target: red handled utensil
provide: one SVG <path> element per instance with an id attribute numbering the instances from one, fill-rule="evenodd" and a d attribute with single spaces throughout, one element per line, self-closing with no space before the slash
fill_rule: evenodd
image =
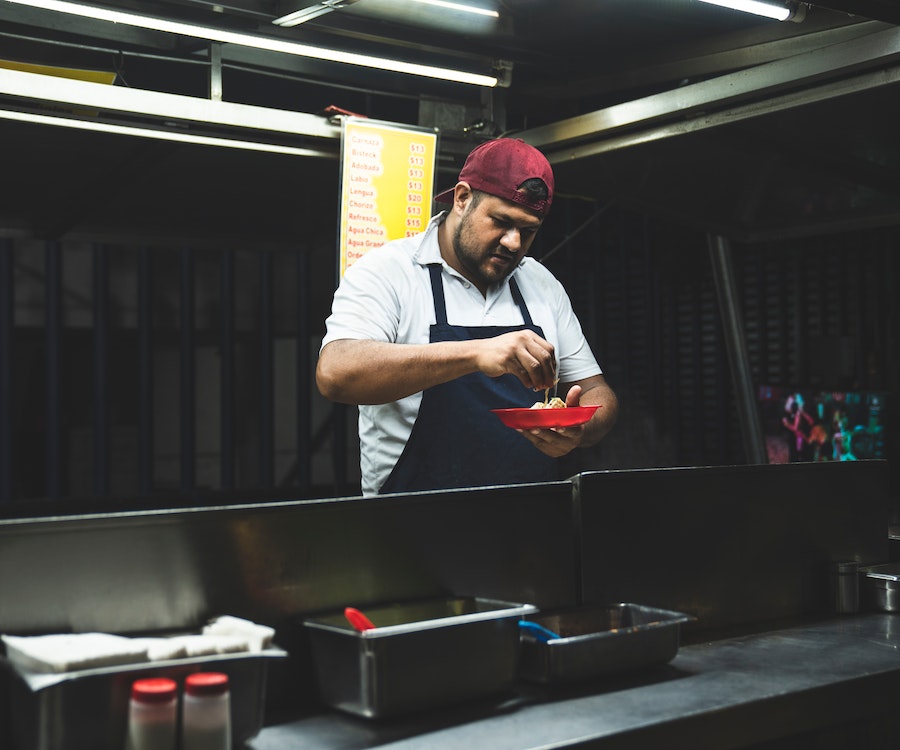
<path id="1" fill-rule="evenodd" d="M 356 630 L 361 632 L 367 630 L 375 628 L 375 626 L 367 616 L 357 609 L 352 607 L 347 607 L 344 611 L 345 617 Z"/>

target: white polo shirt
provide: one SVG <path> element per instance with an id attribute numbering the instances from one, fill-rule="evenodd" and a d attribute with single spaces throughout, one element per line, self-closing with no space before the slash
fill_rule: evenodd
<path id="1" fill-rule="evenodd" d="M 489 290 L 486 299 L 477 288 L 442 260 L 436 232 L 447 212 L 443 212 L 433 217 L 423 233 L 391 242 L 366 254 L 347 269 L 335 294 L 322 345 L 338 339 L 364 339 L 407 344 L 429 343 L 430 326 L 436 323 L 428 264 L 441 263 L 449 325 L 467 326 L 504 326 L 524 324 L 521 313 L 512 296 L 507 279 Z M 526 256 L 513 272 L 534 323 L 542 328 L 545 337 L 555 348 L 559 363 L 560 381 L 571 382 L 602 373 L 589 346 L 563 286 L 540 262 Z M 410 435 L 422 397 L 421 392 L 388 404 L 359 406 L 362 489 L 364 495 L 376 495 L 397 462 Z"/>

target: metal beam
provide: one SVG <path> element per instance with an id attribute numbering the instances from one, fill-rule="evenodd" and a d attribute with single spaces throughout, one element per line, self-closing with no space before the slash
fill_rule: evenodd
<path id="1" fill-rule="evenodd" d="M 641 100 L 609 109 L 626 108 L 635 104 L 635 114 L 628 118 L 635 128 L 631 130 L 613 126 L 591 132 L 582 130 L 583 138 L 593 134 L 593 140 L 580 145 L 554 147 L 566 140 L 538 142 L 548 136 L 547 129 L 554 127 L 565 128 L 565 122 L 519 133 L 519 137 L 542 148 L 547 154 L 549 161 L 554 164 L 561 164 L 604 153 L 700 131 L 806 105 L 830 100 L 900 82 L 900 65 L 841 79 L 836 81 L 742 105 L 737 105 L 714 112 L 698 111 L 695 117 L 684 117 L 675 121 L 660 122 L 665 115 L 673 116 L 673 112 L 662 109 L 657 103 Z M 602 121 L 604 110 L 597 112 L 597 125 Z M 638 114 L 642 107 L 645 117 Z M 710 98 L 708 103 L 713 104 L 716 99 Z"/>
<path id="2" fill-rule="evenodd" d="M 755 394 L 744 334 L 744 329 L 732 262 L 730 242 L 722 236 L 710 235 L 708 239 L 711 263 L 716 287 L 725 341 L 736 399 L 743 444 L 748 464 L 767 464 L 765 440 Z"/>
<path id="3" fill-rule="evenodd" d="M 686 86 L 602 109 L 521 132 L 518 136 L 540 148 L 553 150 L 566 144 L 574 146 L 567 152 L 557 152 L 556 161 L 578 158 L 597 152 L 589 150 L 580 154 L 575 144 L 675 121 L 676 131 L 688 116 L 711 117 L 710 111 L 718 111 L 750 101 L 771 98 L 791 92 L 791 102 L 795 102 L 804 89 L 869 69 L 895 64 L 900 58 L 900 28 L 891 28 L 845 42 Z"/>
<path id="4" fill-rule="evenodd" d="M 578 99 L 615 92 L 635 91 L 658 88 L 661 81 L 697 81 L 808 52 L 887 29 L 885 24 L 863 20 L 837 25 L 834 21 L 811 28 L 807 19 L 798 30 L 793 24 L 776 24 L 785 35 L 780 37 L 762 36 L 758 31 L 714 37 L 702 45 L 694 41 L 649 52 L 641 49 L 639 54 L 619 59 L 615 69 L 581 71 L 584 75 L 571 75 L 562 80 L 555 76 L 541 83 L 520 85 L 519 92 L 535 98 L 544 97 L 551 100 Z"/>

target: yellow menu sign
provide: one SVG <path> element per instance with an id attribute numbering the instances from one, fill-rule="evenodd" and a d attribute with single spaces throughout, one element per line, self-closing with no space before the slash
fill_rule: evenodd
<path id="1" fill-rule="evenodd" d="M 340 275 L 366 252 L 391 240 L 419 233 L 427 226 L 431 210 L 437 149 L 437 130 L 407 126 L 361 118 L 345 117 L 342 123 L 342 152 L 340 230 Z"/>

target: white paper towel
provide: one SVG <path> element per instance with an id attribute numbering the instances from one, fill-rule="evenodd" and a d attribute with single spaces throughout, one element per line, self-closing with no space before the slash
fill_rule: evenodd
<path id="1" fill-rule="evenodd" d="M 184 634 L 162 637 L 129 637 L 103 633 L 58 634 L 34 636 L 1 635 L 9 661 L 22 670 L 39 673 L 60 673 L 98 667 L 186 658 L 209 655 L 261 651 L 271 645 L 275 629 L 247 620 L 227 615 L 216 618 L 204 627 L 202 633 Z"/>
<path id="2" fill-rule="evenodd" d="M 271 645 L 275 632 L 273 628 L 255 623 L 251 621 L 229 615 L 225 615 L 216 618 L 203 628 L 203 634 L 220 635 L 230 635 L 242 637 L 247 640 L 249 650 L 257 652 L 262 650 Z"/>
<path id="3" fill-rule="evenodd" d="M 66 672 L 90 668 L 148 661 L 147 647 L 126 637 L 103 633 L 81 633 L 77 634 L 57 634 L 23 637 L 2 635 L 9 660 L 22 669 L 39 672 Z"/>

